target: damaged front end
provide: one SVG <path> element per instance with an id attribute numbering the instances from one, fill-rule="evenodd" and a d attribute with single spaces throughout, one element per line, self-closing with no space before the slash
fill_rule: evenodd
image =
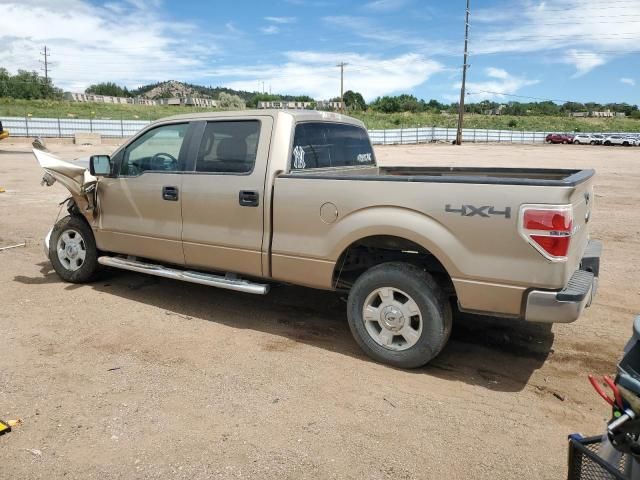
<path id="1" fill-rule="evenodd" d="M 85 167 L 62 160 L 49 153 L 36 149 L 32 150 L 40 165 L 45 170 L 41 185 L 52 186 L 56 181 L 65 186 L 72 196 L 64 201 L 70 214 L 82 214 L 91 225 L 96 215 L 96 196 L 97 178 L 91 175 Z M 49 246 L 51 234 L 51 229 L 45 237 L 44 245 L 45 255 L 49 257 Z"/>

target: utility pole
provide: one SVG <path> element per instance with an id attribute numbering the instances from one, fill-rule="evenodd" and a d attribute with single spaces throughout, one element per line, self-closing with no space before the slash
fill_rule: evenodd
<path id="1" fill-rule="evenodd" d="M 464 59 L 463 68 L 461 89 L 459 105 L 459 110 L 457 131 L 455 145 L 461 145 L 462 141 L 462 131 L 464 112 L 465 92 L 466 76 L 468 65 L 468 44 L 469 26 L 470 4 L 470 0 L 466 0 L 465 28 L 464 53 Z"/>
<path id="2" fill-rule="evenodd" d="M 44 47 L 44 51 L 39 53 L 44 56 L 44 60 L 40 62 L 43 64 L 43 68 L 45 76 L 45 80 L 48 84 L 49 72 L 48 58 L 50 55 L 50 49 L 49 51 L 46 45 Z"/>
<path id="3" fill-rule="evenodd" d="M 340 109 L 343 114 L 344 112 L 344 89 L 343 91 L 344 83 L 344 67 L 348 65 L 348 64 L 344 62 L 341 62 L 335 66 L 340 67 L 340 100 L 341 104 Z"/>

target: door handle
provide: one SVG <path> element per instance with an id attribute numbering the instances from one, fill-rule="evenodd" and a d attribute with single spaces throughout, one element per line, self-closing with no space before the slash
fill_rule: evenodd
<path id="1" fill-rule="evenodd" d="M 244 190 L 239 192 L 239 202 L 240 206 L 257 207 L 259 204 L 259 193 L 256 191 L 248 191 Z"/>
<path id="2" fill-rule="evenodd" d="M 173 186 L 163 186 L 162 191 L 162 196 L 164 200 L 173 201 L 177 201 L 179 197 L 178 188 L 179 187 Z"/>

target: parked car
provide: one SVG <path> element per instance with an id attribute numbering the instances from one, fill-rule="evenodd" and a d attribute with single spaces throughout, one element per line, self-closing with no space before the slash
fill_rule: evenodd
<path id="1" fill-rule="evenodd" d="M 347 320 L 358 345 L 372 358 L 398 367 L 413 368 L 426 364 L 441 352 L 452 329 L 452 301 L 465 311 L 545 323 L 574 321 L 591 302 L 597 289 L 601 244 L 589 238 L 594 170 L 550 169 L 379 166 L 364 124 L 350 117 L 322 112 L 264 110 L 179 115 L 151 123 L 110 155 L 91 156 L 88 170 L 36 149 L 34 153 L 46 173 L 43 180 L 49 186 L 57 180 L 71 192 L 67 216 L 56 223 L 45 239 L 45 251 L 60 279 L 74 283 L 90 282 L 101 265 L 264 296 L 272 283 L 281 282 L 348 294 Z"/>
<path id="2" fill-rule="evenodd" d="M 633 146 L 637 144 L 637 140 L 633 137 L 622 135 L 609 135 L 604 140 L 603 144 L 608 146 L 612 145 Z"/>
<path id="3" fill-rule="evenodd" d="M 595 144 L 595 141 L 591 134 L 576 134 L 573 139 L 573 143 L 576 144 L 591 144 L 591 145 Z"/>
<path id="4" fill-rule="evenodd" d="M 546 143 L 563 144 L 568 144 L 573 142 L 575 136 L 568 134 L 558 134 L 552 133 L 554 134 L 548 134 L 545 139 Z"/>
<path id="5" fill-rule="evenodd" d="M 1 120 L 0 123 L 0 140 L 2 140 L 8 137 L 9 137 L 10 134 L 8 130 L 4 129 Z"/>
<path id="6" fill-rule="evenodd" d="M 598 134 L 592 134 L 591 137 L 593 143 L 592 144 L 598 145 L 602 145 L 606 137 L 604 136 L 606 135 Z"/>

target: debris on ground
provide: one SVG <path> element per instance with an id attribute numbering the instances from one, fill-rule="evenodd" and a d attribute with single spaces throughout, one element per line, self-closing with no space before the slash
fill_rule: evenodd
<path id="1" fill-rule="evenodd" d="M 26 449 L 28 452 L 35 456 L 42 456 L 42 451 L 38 449 Z"/>
<path id="2" fill-rule="evenodd" d="M 26 241 L 20 244 L 17 244 L 4 247 L 0 247 L 0 251 L 21 247 L 26 247 Z"/>

